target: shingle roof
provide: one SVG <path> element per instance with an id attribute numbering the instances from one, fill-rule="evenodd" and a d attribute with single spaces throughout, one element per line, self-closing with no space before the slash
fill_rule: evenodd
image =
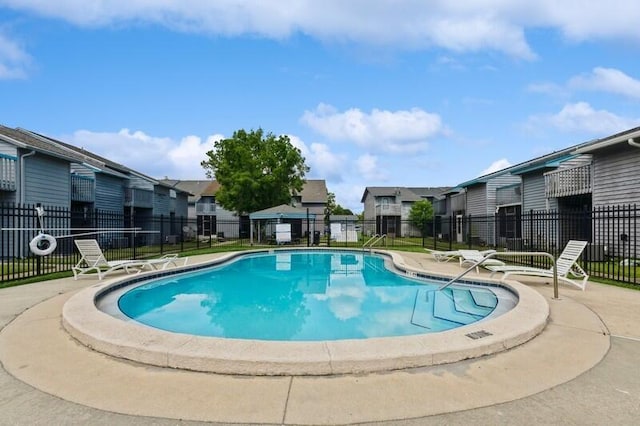
<path id="1" fill-rule="evenodd" d="M 250 213 L 250 219 L 263 219 L 292 218 L 303 219 L 307 217 L 311 218 L 315 218 L 316 215 L 307 211 L 308 210 L 293 207 L 285 204 L 277 206 L 255 212 Z"/>
<path id="2" fill-rule="evenodd" d="M 62 148 L 72 152 L 88 161 L 94 161 L 102 164 L 102 168 L 110 169 L 122 173 L 127 174 L 127 173 L 136 175 L 152 182 L 155 184 L 160 184 L 158 180 L 126 166 L 122 164 L 118 163 L 87 150 L 50 137 L 42 134 L 23 129 L 18 129 L 21 133 L 30 134 L 54 145 L 58 145 Z M 163 184 L 163 186 L 169 186 Z"/>
<path id="3" fill-rule="evenodd" d="M 431 197 L 435 198 L 440 196 L 451 189 L 451 187 L 409 187 L 408 189 L 423 198 L 427 197 Z"/>
<path id="4" fill-rule="evenodd" d="M 188 202 L 194 203 L 199 200 L 201 196 L 208 195 L 207 188 L 215 181 L 207 180 L 185 180 L 165 179 L 161 179 L 160 182 L 173 188 L 191 194 L 188 198 Z"/>
<path id="5" fill-rule="evenodd" d="M 422 199 L 421 197 L 408 188 L 404 187 L 366 187 L 361 200 L 364 203 L 368 192 L 375 197 L 395 196 L 400 202 L 418 201 Z"/>
<path id="6" fill-rule="evenodd" d="M 599 139 L 577 149 L 576 152 L 579 153 L 591 153 L 598 150 L 606 148 L 623 143 L 627 144 L 629 139 L 633 139 L 640 138 L 640 127 L 636 127 L 610 136 L 605 138 Z"/>
<path id="7" fill-rule="evenodd" d="M 3 139 L 12 142 L 16 142 L 26 148 L 31 149 L 48 154 L 49 155 L 67 160 L 71 162 L 83 162 L 82 158 L 69 151 L 55 145 L 47 143 L 23 132 L 0 125 L 0 137 L 4 135 Z"/>
<path id="8" fill-rule="evenodd" d="M 32 149 L 44 153 L 48 155 L 66 160 L 72 163 L 85 164 L 97 171 L 128 179 L 128 176 L 106 167 L 105 163 L 89 156 L 79 153 L 75 150 L 69 148 L 69 146 L 38 134 L 21 129 L 13 129 L 0 125 L 0 138 L 4 136 L 4 140 L 11 142 L 16 142 L 26 149 Z"/>
<path id="9" fill-rule="evenodd" d="M 327 195 L 328 193 L 325 180 L 317 180 L 309 179 L 305 181 L 302 189 L 298 195 L 301 197 L 302 202 L 311 203 L 327 203 Z"/>

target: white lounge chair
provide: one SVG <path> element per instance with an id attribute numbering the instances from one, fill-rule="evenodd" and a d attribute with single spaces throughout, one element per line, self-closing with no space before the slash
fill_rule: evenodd
<path id="1" fill-rule="evenodd" d="M 95 239 L 84 239 L 80 240 L 75 240 L 75 244 L 81 254 L 81 258 L 77 264 L 72 268 L 74 275 L 74 279 L 77 280 L 78 276 L 87 274 L 93 271 L 97 273 L 98 279 L 102 279 L 108 274 L 119 270 L 123 270 L 127 273 L 135 272 L 140 274 L 145 268 L 152 269 L 165 269 L 170 263 L 177 267 L 177 254 L 164 255 L 163 257 L 154 259 L 107 261 L 98 243 Z M 187 263 L 188 258 L 185 258 L 184 264 Z"/>
<path id="2" fill-rule="evenodd" d="M 504 262 L 498 259 L 491 258 L 486 260 L 480 265 L 477 264 L 484 259 L 487 255 L 491 253 L 495 253 L 495 250 L 487 250 L 482 252 L 477 250 L 464 250 L 459 250 L 460 254 L 459 260 L 462 267 L 467 266 L 476 265 L 476 273 L 479 273 L 479 266 L 487 267 L 488 266 L 505 266 Z"/>
<path id="3" fill-rule="evenodd" d="M 459 259 L 461 257 L 460 250 L 442 251 L 429 249 L 425 249 L 431 254 L 432 254 L 437 262 L 447 262 L 451 260 Z M 484 250 L 478 252 L 485 256 L 491 253 L 495 253 L 497 250 Z"/>
<path id="4" fill-rule="evenodd" d="M 576 263 L 587 245 L 586 241 L 572 240 L 568 242 L 560 256 L 556 259 L 557 273 L 558 280 L 565 282 L 578 287 L 584 291 L 589 277 L 583 269 Z M 503 266 L 487 266 L 487 269 L 492 271 L 491 276 L 502 271 L 503 275 L 502 280 L 506 280 L 511 275 L 522 275 L 546 277 L 553 277 L 553 267 L 548 269 L 524 266 L 507 265 Z M 582 279 L 580 281 L 576 281 L 569 278 L 569 275 Z"/>

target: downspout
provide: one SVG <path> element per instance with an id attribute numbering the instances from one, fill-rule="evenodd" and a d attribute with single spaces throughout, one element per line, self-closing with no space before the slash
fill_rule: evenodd
<path id="1" fill-rule="evenodd" d="M 628 139 L 628 144 L 633 147 L 640 148 L 640 143 L 636 142 L 633 138 L 629 138 L 631 139 Z"/>
<path id="2" fill-rule="evenodd" d="M 32 156 L 36 154 L 36 150 L 32 150 L 28 153 L 20 155 L 20 195 L 19 200 L 20 204 L 24 204 L 25 200 L 25 189 L 26 185 L 25 180 L 25 164 L 24 159 L 27 157 Z"/>

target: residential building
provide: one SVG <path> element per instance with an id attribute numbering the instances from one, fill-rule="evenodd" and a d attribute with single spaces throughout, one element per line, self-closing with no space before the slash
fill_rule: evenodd
<path id="1" fill-rule="evenodd" d="M 190 193 L 188 201 L 189 218 L 196 222 L 196 226 L 189 231 L 200 236 L 222 235 L 227 238 L 248 238 L 250 229 L 249 216 L 245 215 L 238 218 L 237 214 L 222 207 L 216 200 L 216 195 L 221 185 L 213 180 L 177 180 L 165 178 L 162 182 L 170 186 Z M 304 210 L 309 209 L 309 213 L 318 218 L 324 217 L 327 201 L 327 189 L 325 180 L 305 180 L 303 188 L 299 193 L 295 192 L 292 196 L 291 206 Z M 302 229 L 307 229 L 306 219 L 301 225 Z"/>
<path id="2" fill-rule="evenodd" d="M 419 188 L 395 187 L 366 187 L 360 202 L 364 203 L 365 234 L 369 235 L 378 234 L 392 237 L 420 235 L 419 231 L 408 222 L 411 208 L 415 202 L 425 199 L 433 203 L 440 193 L 449 189 L 447 188 L 433 188 L 423 187 Z"/>

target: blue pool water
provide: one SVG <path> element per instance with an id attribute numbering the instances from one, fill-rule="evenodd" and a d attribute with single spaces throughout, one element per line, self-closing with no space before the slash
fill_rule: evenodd
<path id="1" fill-rule="evenodd" d="M 435 290 L 443 283 L 414 279 L 392 272 L 385 267 L 385 257 L 362 252 L 319 251 L 315 250 L 265 253 L 243 256 L 232 262 L 198 271 L 152 280 L 126 292 L 118 299 L 118 306 L 125 315 L 141 323 L 164 330 L 197 335 L 244 339 L 299 341 L 333 340 L 410 335 L 442 331 L 478 321 L 493 312 L 499 302 L 495 293 L 484 287 L 452 287 L 439 292 Z"/>

